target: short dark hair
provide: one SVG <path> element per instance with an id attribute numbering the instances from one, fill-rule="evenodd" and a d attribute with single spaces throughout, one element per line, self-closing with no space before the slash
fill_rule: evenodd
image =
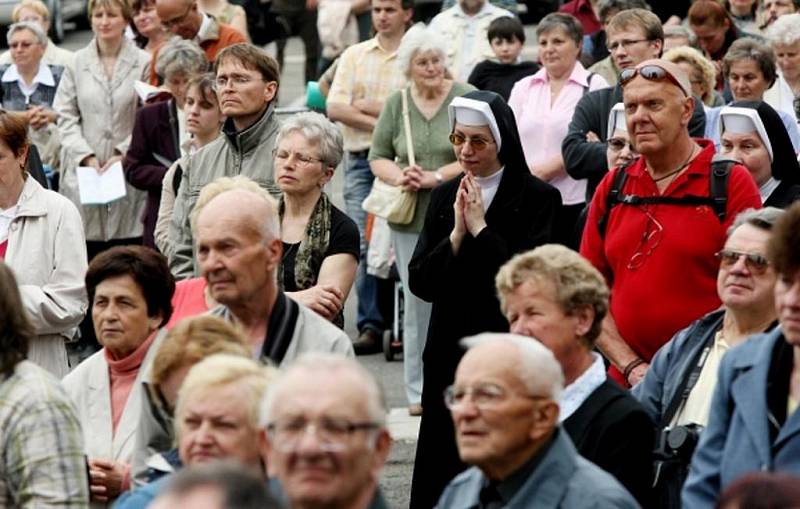
<path id="1" fill-rule="evenodd" d="M 160 313 L 162 317 L 161 326 L 165 325 L 169 320 L 173 311 L 171 302 L 175 289 L 175 280 L 169 269 L 166 258 L 160 253 L 150 248 L 142 246 L 115 246 L 97 255 L 90 263 L 85 278 L 85 283 L 90 305 L 93 301 L 97 286 L 107 279 L 125 276 L 130 276 L 140 288 L 147 304 L 147 312 L 149 317 L 154 317 Z"/>
<path id="2" fill-rule="evenodd" d="M 600 0 L 597 5 L 598 19 L 603 23 L 607 22 L 613 14 L 626 10 L 637 8 L 651 10 L 650 5 L 644 0 Z"/>
<path id="3" fill-rule="evenodd" d="M 522 23 L 516 18 L 509 16 L 502 16 L 493 20 L 489 25 L 487 34 L 490 44 L 494 39 L 498 39 L 511 42 L 515 39 L 524 44 L 526 39 Z"/>
<path id="4" fill-rule="evenodd" d="M 260 477 L 240 465 L 229 462 L 215 462 L 184 468 L 174 475 L 163 494 L 177 496 L 186 495 L 196 489 L 206 487 L 216 487 L 222 492 L 223 509 L 284 509 L 284 505 L 268 491 L 265 481 Z"/>
<path id="5" fill-rule="evenodd" d="M 794 202 L 776 222 L 773 228 L 772 233 L 767 245 L 767 256 L 776 273 L 784 275 L 792 275 L 800 269 L 800 202 Z"/>
<path id="6" fill-rule="evenodd" d="M 22 303 L 21 297 L 16 279 L 12 271 L 4 262 L 0 261 L 0 373 L 4 376 L 10 376 L 18 363 L 26 359 L 29 342 L 35 338 L 35 331 L 28 318 Z"/>
<path id="7" fill-rule="evenodd" d="M 401 8 L 404 10 L 409 10 L 414 8 L 415 4 L 415 0 L 400 0 Z M 370 0 L 370 6 L 374 1 L 375 0 Z"/>

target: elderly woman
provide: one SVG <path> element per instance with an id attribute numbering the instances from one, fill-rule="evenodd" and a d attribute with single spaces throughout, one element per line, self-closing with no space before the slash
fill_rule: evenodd
<path id="1" fill-rule="evenodd" d="M 464 173 L 434 189 L 417 246 L 409 264 L 409 287 L 414 294 L 432 304 L 431 320 L 423 356 L 424 381 L 422 399 L 423 412 L 412 487 L 411 504 L 416 507 L 433 507 L 446 484 L 465 466 L 458 459 L 451 417 L 441 397 L 445 388 L 453 383 L 455 371 L 462 353 L 457 343 L 461 338 L 485 331 L 508 331 L 508 324 L 500 310 L 494 287 L 494 278 L 499 267 L 513 255 L 551 241 L 560 202 L 558 191 L 531 175 L 527 166 L 512 111 L 499 95 L 491 92 L 474 91 L 451 101 L 448 109 L 453 150 Z"/>
<path id="2" fill-rule="evenodd" d="M 745 38 L 736 41 L 732 44 L 722 61 L 722 69 L 734 101 L 764 101 L 765 92 L 775 83 L 777 76 L 776 57 L 771 48 L 751 38 Z M 777 110 L 790 137 L 795 153 L 800 152 L 800 134 L 793 110 L 788 111 Z M 705 137 L 714 141 L 718 149 L 720 143 L 719 120 L 720 108 L 711 108 L 706 111 L 706 130 Z"/>
<path id="3" fill-rule="evenodd" d="M 61 378 L 69 369 L 65 341 L 73 339 L 87 306 L 86 296 L 83 287 L 83 277 L 86 270 L 86 255 L 80 216 L 74 205 L 59 194 L 45 189 L 24 171 L 29 145 L 26 121 L 22 114 L 0 111 L 0 222 L 0 256 L 16 274 L 24 307 L 34 329 L 35 336 L 28 346 L 28 358 Z"/>
<path id="4" fill-rule="evenodd" d="M 127 181 L 136 188 L 147 192 L 147 205 L 142 218 L 144 245 L 155 248 L 154 235 L 161 195 L 162 183 L 168 167 L 184 154 L 181 147 L 190 139 L 184 107 L 188 80 L 206 71 L 207 61 L 204 53 L 195 42 L 173 37 L 160 49 L 156 63 L 157 72 L 164 81 L 164 86 L 173 96 L 168 100 L 145 106 L 137 111 L 130 144 L 123 160 L 123 165 Z"/>
<path id="5" fill-rule="evenodd" d="M 520 80 L 513 88 L 508 102 L 516 117 L 528 169 L 536 176 L 559 190 L 563 204 L 557 229 L 561 242 L 569 242 L 585 204 L 586 190 L 586 179 L 576 180 L 566 174 L 561 146 L 577 103 L 589 91 L 607 87 L 608 83 L 601 76 L 590 74 L 579 62 L 583 33 L 580 22 L 569 14 L 553 13 L 544 17 L 537 26 L 539 58 L 543 66 L 535 75 Z"/>
<path id="6" fill-rule="evenodd" d="M 9 65 L 0 65 L 0 100 L 4 109 L 16 111 L 24 111 L 30 125 L 30 136 L 42 159 L 51 164 L 57 162 L 59 145 L 58 134 L 55 124 L 57 116 L 52 107 L 58 85 L 64 70 L 64 66 L 43 64 L 42 60 L 47 44 L 46 34 L 38 23 L 30 21 L 22 21 L 9 26 L 7 37 L 13 63 Z"/>
<path id="7" fill-rule="evenodd" d="M 131 5 L 133 14 L 131 25 L 136 35 L 135 40 L 138 46 L 152 55 L 167 39 L 168 33 L 161 23 L 155 8 L 155 0 L 134 0 Z"/>
<path id="8" fill-rule="evenodd" d="M 282 193 L 279 205 L 280 231 L 283 244 L 283 254 L 278 274 L 278 280 L 286 294 L 342 328 L 343 324 L 342 309 L 355 277 L 359 256 L 359 239 L 357 227 L 353 220 L 332 204 L 323 187 L 331 178 L 343 155 L 342 135 L 338 127 L 319 113 L 309 112 L 295 115 L 283 122 L 275 141 L 274 158 L 275 180 Z"/>
<path id="9" fill-rule="evenodd" d="M 779 325 L 770 332 L 751 336 L 727 352 L 713 371 L 716 381 L 708 412 L 708 425 L 700 435 L 700 441 L 692 458 L 688 477 L 682 493 L 682 507 L 711 507 L 723 489 L 745 474 L 758 471 L 770 471 L 800 474 L 800 435 L 796 433 L 800 414 L 796 411 L 800 397 L 800 388 L 796 382 L 800 353 L 800 205 L 794 204 L 776 221 L 771 234 L 751 237 L 735 249 L 725 250 L 721 253 L 722 264 L 732 270 L 774 274 L 774 291 L 764 290 L 762 286 L 747 288 L 747 284 L 740 285 L 733 276 L 729 281 L 731 295 L 741 301 L 753 292 L 766 291 L 769 305 L 774 305 Z M 759 323 L 766 329 L 764 312 L 747 317 L 752 321 L 736 325 L 749 325 L 754 331 Z M 766 242 L 766 251 L 757 251 L 757 242 L 766 236 L 770 237 Z"/>
<path id="10" fill-rule="evenodd" d="M 134 436 L 139 423 L 144 403 L 141 392 L 135 389 L 148 370 L 163 334 L 158 334 L 159 329 L 169 320 L 172 310 L 170 302 L 174 289 L 174 280 L 163 256 L 151 249 L 140 246 L 118 246 L 99 254 L 90 264 L 85 278 L 87 291 L 92 305 L 91 315 L 96 335 L 103 348 L 81 363 L 63 379 L 63 384 L 76 406 L 84 433 L 89 466 L 92 500 L 99 503 L 109 503 L 130 486 L 130 463 L 134 448 Z"/>
<path id="11" fill-rule="evenodd" d="M 712 62 L 705 58 L 702 53 L 694 48 L 687 46 L 683 46 L 667 51 L 662 58 L 677 64 L 686 74 L 691 84 L 693 95 L 700 99 L 706 107 L 717 107 L 724 105 L 724 100 L 720 94 L 715 90 L 716 78 L 716 71 Z"/>
<path id="12" fill-rule="evenodd" d="M 33 22 L 39 25 L 45 34 L 49 33 L 50 27 L 50 13 L 46 4 L 40 0 L 22 0 L 16 3 L 12 12 L 12 23 L 27 22 Z M 46 44 L 46 48 L 42 58 L 42 62 L 47 65 L 55 65 L 66 66 L 71 64 L 74 59 L 74 54 L 70 51 L 57 46 L 47 37 Z M 12 62 L 11 51 L 6 51 L 0 57 L 0 64 L 8 64 Z"/>
<path id="13" fill-rule="evenodd" d="M 765 100 L 777 109 L 785 111 L 794 111 L 794 99 L 800 92 L 800 14 L 795 13 L 781 16 L 768 29 L 766 33 L 767 40 L 775 53 L 779 70 L 777 81 L 765 94 Z"/>
<path id="14" fill-rule="evenodd" d="M 609 137 L 607 141 L 607 152 L 606 152 L 608 168 L 612 169 L 630 164 L 638 155 L 632 144 L 627 128 L 624 105 L 623 103 L 617 103 L 612 109 L 609 115 L 608 128 Z"/>
<path id="15" fill-rule="evenodd" d="M 416 194 L 416 208 L 410 224 L 389 223 L 397 268 L 403 288 L 403 350 L 405 391 L 411 415 L 419 415 L 421 411 L 421 398 L 423 382 L 422 357 L 431 309 L 430 304 L 420 299 L 410 291 L 408 283 L 408 265 L 418 240 L 430 199 L 431 189 L 441 183 L 454 177 L 462 171 L 447 137 L 449 130 L 446 105 L 454 98 L 475 89 L 470 85 L 456 83 L 446 76 L 445 58 L 446 44 L 440 35 L 420 24 L 411 28 L 405 35 L 398 50 L 399 63 L 410 83 L 406 89 L 396 92 L 388 98 L 374 131 L 369 157 L 371 168 L 375 176 L 388 183 L 398 186 Z M 403 94 L 408 115 L 415 164 L 411 166 L 404 120 Z"/>
<path id="16" fill-rule="evenodd" d="M 759 188 L 763 205 L 784 209 L 800 198 L 800 165 L 795 157 L 789 137 L 777 112 L 765 102 L 755 101 L 739 101 L 723 108 L 720 114 L 721 154 L 739 161 L 747 167 Z"/>
<path id="17" fill-rule="evenodd" d="M 180 385 L 175 413 L 175 428 L 180 466 L 192 466 L 222 460 L 229 460 L 240 464 L 266 480 L 266 472 L 257 446 L 262 429 L 259 423 L 260 405 L 268 386 L 276 376 L 278 370 L 260 365 L 246 356 L 226 353 L 218 353 L 199 361 L 191 367 Z M 166 476 L 131 493 L 115 505 L 116 509 L 145 509 L 170 481 L 171 476 Z"/>
<path id="18" fill-rule="evenodd" d="M 88 7 L 94 38 L 87 46 L 77 52 L 74 66 L 67 67 L 56 94 L 54 108 L 58 114 L 58 126 L 62 141 L 61 158 L 61 192 L 75 203 L 82 213 L 90 260 L 98 253 L 114 245 L 141 244 L 143 231 L 141 219 L 145 203 L 145 194 L 127 185 L 125 198 L 106 205 L 83 205 L 80 200 L 77 183 L 76 168 L 80 166 L 94 168 L 99 175 L 121 159 L 127 150 L 134 123 L 137 101 L 133 86 L 134 82 L 143 76 L 150 57 L 148 53 L 138 48 L 123 35 L 131 17 L 129 4 L 123 0 L 90 0 Z"/>
<path id="19" fill-rule="evenodd" d="M 670 433 L 664 429 L 679 426 L 684 431 L 694 426 L 705 427 L 708 423 L 711 400 L 717 381 L 719 362 L 726 351 L 743 342 L 751 335 L 771 329 L 776 318 L 773 300 L 773 290 L 776 278 L 765 257 L 767 243 L 773 225 L 782 213 L 779 209 L 766 208 L 757 211 L 752 209 L 740 213 L 730 228 L 724 247 L 718 254 L 720 266 L 717 278 L 717 288 L 723 307 L 706 315 L 679 332 L 657 352 L 643 380 L 633 388 L 633 393 L 657 424 L 660 433 Z M 675 451 L 659 451 L 659 460 L 663 462 L 663 475 L 658 479 L 657 492 L 661 500 L 671 500 L 680 506 L 676 496 L 685 477 L 695 442 L 687 449 L 675 447 Z"/>

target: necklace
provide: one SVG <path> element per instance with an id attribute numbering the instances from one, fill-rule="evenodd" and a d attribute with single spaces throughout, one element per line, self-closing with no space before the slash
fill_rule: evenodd
<path id="1" fill-rule="evenodd" d="M 656 183 L 660 182 L 679 173 L 689 165 L 695 153 L 695 149 L 693 148 L 690 154 L 683 164 L 673 171 L 665 175 L 658 178 L 653 178 L 653 181 Z"/>

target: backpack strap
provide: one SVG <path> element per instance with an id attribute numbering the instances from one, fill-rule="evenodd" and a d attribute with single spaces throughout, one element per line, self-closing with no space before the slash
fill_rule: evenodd
<path id="1" fill-rule="evenodd" d="M 627 169 L 630 163 L 617 168 L 614 174 L 611 188 L 606 196 L 605 211 L 603 215 L 598 221 L 598 229 L 602 239 L 604 236 L 610 214 L 612 208 L 620 203 L 620 195 L 627 179 Z"/>
<path id="2" fill-rule="evenodd" d="M 734 164 L 739 164 L 734 160 L 726 159 L 721 156 L 715 155 L 712 160 L 711 166 L 710 185 L 710 196 L 713 201 L 711 205 L 721 224 L 725 221 L 728 197 L 727 193 L 728 181 L 731 170 Z"/>

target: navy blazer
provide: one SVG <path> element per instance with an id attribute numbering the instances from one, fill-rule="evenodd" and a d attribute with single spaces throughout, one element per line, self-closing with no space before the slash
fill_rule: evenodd
<path id="1" fill-rule="evenodd" d="M 682 493 L 682 506 L 688 509 L 713 507 L 720 492 L 731 483 L 746 474 L 758 471 L 781 471 L 800 476 L 800 412 L 795 412 L 787 417 L 774 442 L 770 444 L 767 395 L 768 372 L 770 367 L 773 349 L 778 341 L 786 341 L 779 327 L 768 333 L 755 335 L 726 353 L 720 364 L 717 386 L 712 401 L 708 426 L 703 432 L 691 463 L 689 475 Z"/>

